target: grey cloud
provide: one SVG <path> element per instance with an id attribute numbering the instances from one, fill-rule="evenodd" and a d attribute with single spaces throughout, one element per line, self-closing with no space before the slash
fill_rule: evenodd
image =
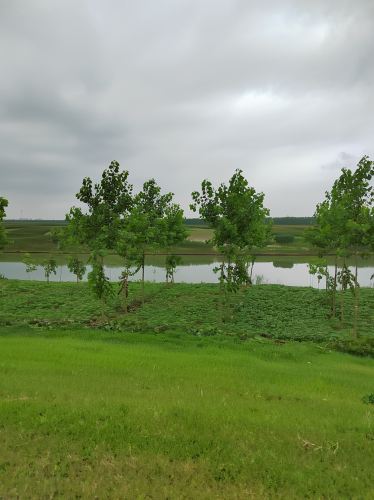
<path id="1" fill-rule="evenodd" d="M 64 217 L 84 176 L 97 177 L 113 158 L 130 171 L 132 181 L 138 187 L 146 178 L 155 177 L 165 189 L 175 192 L 177 200 L 187 209 L 191 193 L 206 176 L 217 183 L 228 179 L 235 168 L 242 168 L 255 187 L 265 192 L 267 203 L 274 215 L 305 215 L 313 213 L 315 206 L 342 166 L 353 166 L 363 154 L 373 155 L 374 66 L 371 62 L 374 45 L 374 3 L 370 0 L 358 0 L 353 7 L 351 0 L 288 0 L 281 2 L 274 0 L 197 0 L 89 1 L 25 2 L 14 0 L 0 5 L 0 158 L 1 192 L 10 198 L 9 216 L 19 216 L 20 210 L 32 217 Z"/>
<path id="2" fill-rule="evenodd" d="M 328 170 L 339 171 L 343 168 L 348 167 L 357 163 L 357 157 L 356 159 L 354 155 L 344 152 L 340 152 L 337 158 L 337 159 L 321 166 L 322 170 Z"/>

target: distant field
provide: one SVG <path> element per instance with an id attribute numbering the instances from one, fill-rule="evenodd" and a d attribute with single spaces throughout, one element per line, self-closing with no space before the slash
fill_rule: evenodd
<path id="1" fill-rule="evenodd" d="M 4 251 L 27 252 L 43 251 L 44 252 L 55 252 L 57 249 L 50 236 L 50 232 L 55 228 L 62 225 L 54 222 L 35 221 L 37 222 L 25 221 L 16 221 L 14 222 L 5 222 L 5 226 L 10 243 L 5 247 Z"/>
<path id="2" fill-rule="evenodd" d="M 208 228 L 197 228 L 193 227 L 195 228 L 188 228 L 189 232 L 189 234 L 188 239 L 191 241 L 195 241 L 204 242 L 212 238 L 213 236 L 213 230 Z"/>
<path id="3" fill-rule="evenodd" d="M 17 221 L 13 222 L 6 222 L 5 224 L 10 242 L 4 250 L 4 253 L 9 252 L 17 252 L 21 253 L 32 252 L 41 252 L 54 253 L 58 251 L 56 244 L 51 240 L 51 230 L 63 224 L 50 221 Z M 189 236 L 185 243 L 181 244 L 173 249 L 174 252 L 183 253 L 211 253 L 215 250 L 204 242 L 211 239 L 213 232 L 211 229 L 204 227 L 197 227 L 187 226 Z M 302 237 L 302 233 L 307 226 L 297 226 L 275 225 L 273 228 L 273 234 L 290 234 L 295 237 L 295 241 L 291 244 L 284 245 L 274 244 L 265 249 L 257 249 L 269 253 L 280 252 L 303 252 L 310 251 Z M 65 251 L 83 252 L 85 248 L 72 248 Z"/>

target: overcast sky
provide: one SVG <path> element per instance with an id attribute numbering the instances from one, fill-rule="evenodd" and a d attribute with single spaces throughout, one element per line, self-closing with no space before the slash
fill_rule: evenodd
<path id="1" fill-rule="evenodd" d="M 310 215 L 343 166 L 353 167 L 364 153 L 374 158 L 374 0 L 350 0 L 132 0 L 0 0 L 0 195 L 9 198 L 8 217 L 62 218 L 73 204 L 84 176 L 98 179 L 103 169 L 115 158 L 129 173 L 136 188 L 147 178 L 154 177 L 164 189 L 173 191 L 178 202 L 187 210 L 191 194 L 205 177 L 216 183 L 226 182 L 236 168 L 241 168 L 252 185 L 265 193 L 265 203 L 273 216 Z"/>

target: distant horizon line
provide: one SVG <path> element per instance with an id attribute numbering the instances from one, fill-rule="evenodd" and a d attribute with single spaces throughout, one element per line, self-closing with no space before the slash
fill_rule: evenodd
<path id="1" fill-rule="evenodd" d="M 65 219 L 53 218 L 43 219 L 45 218 L 29 218 L 21 217 L 19 218 L 3 218 L 4 222 L 21 221 L 41 221 L 48 222 L 52 221 L 61 222 L 65 222 L 66 220 Z M 313 215 L 301 216 L 297 215 L 297 216 L 293 215 L 291 216 L 288 215 L 284 216 L 270 216 L 265 218 L 268 219 L 313 219 L 314 217 Z M 199 220 L 203 221 L 205 219 L 198 217 L 185 217 L 186 220 Z"/>

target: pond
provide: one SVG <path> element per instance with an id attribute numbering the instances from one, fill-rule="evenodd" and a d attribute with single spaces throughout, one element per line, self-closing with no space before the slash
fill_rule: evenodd
<path id="1" fill-rule="evenodd" d="M 280 284 L 292 286 L 309 286 L 318 287 L 318 279 L 308 273 L 308 263 L 293 263 L 288 260 L 280 261 L 279 260 L 271 262 L 256 262 L 253 271 L 253 281 L 258 283 L 273 284 Z M 218 278 L 213 269 L 218 266 L 220 262 L 196 263 L 191 262 L 178 266 L 175 275 L 175 282 L 196 283 L 218 283 Z M 9 279 L 36 280 L 45 280 L 43 268 L 39 265 L 34 272 L 26 273 L 25 263 L 17 262 L 0 262 L 0 274 Z M 145 266 L 145 277 L 146 281 L 160 282 L 165 281 L 165 270 L 159 263 Z M 372 262 L 362 263 L 358 269 L 358 279 L 361 286 L 373 286 L 372 276 L 374 272 Z M 50 281 L 75 281 L 75 276 L 70 272 L 65 264 L 60 264 L 56 274 L 50 277 Z M 104 267 L 107 275 L 111 281 L 118 281 L 122 268 L 118 266 L 108 265 Z M 133 281 L 140 279 L 140 271 L 132 277 Z M 325 285 L 324 279 L 321 279 L 320 288 Z M 333 266 L 329 266 L 329 271 L 333 274 Z M 85 280 L 91 267 L 87 266 L 87 270 Z"/>

